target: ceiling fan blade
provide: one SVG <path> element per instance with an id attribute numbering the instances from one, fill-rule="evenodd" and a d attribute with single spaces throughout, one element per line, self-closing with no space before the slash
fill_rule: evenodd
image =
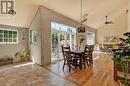
<path id="1" fill-rule="evenodd" d="M 109 24 L 114 24 L 113 21 L 110 21 Z"/>
<path id="2" fill-rule="evenodd" d="M 105 22 L 105 24 L 115 24 L 111 21 L 109 22 Z"/>

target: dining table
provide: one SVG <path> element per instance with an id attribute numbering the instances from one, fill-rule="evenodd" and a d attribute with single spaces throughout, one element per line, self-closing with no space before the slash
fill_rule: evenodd
<path id="1" fill-rule="evenodd" d="M 83 56 L 84 52 L 83 50 L 73 50 L 72 49 L 71 54 L 78 56 L 79 60 L 79 69 L 82 69 L 83 60 Z"/>

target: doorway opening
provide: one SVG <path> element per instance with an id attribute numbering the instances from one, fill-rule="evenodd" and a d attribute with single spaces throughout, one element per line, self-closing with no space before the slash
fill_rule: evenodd
<path id="1" fill-rule="evenodd" d="M 63 60 L 62 50 L 61 49 L 61 45 L 65 46 L 69 46 L 72 48 L 70 49 L 75 49 L 76 47 L 76 28 L 61 24 L 55 22 L 51 22 L 51 61 L 52 63 L 55 62 L 62 60 Z"/>

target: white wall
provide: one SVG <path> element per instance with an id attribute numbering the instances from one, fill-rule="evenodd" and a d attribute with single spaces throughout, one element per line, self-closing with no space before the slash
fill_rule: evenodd
<path id="1" fill-rule="evenodd" d="M 98 28 L 97 35 L 97 42 L 103 44 L 104 42 L 104 36 L 115 36 L 124 37 L 123 33 L 124 35 L 125 31 L 126 33 L 128 29 L 128 15 L 126 14 L 122 14 L 124 15 L 119 16 L 117 19 L 113 20 L 114 24 L 107 24 L 109 25 L 104 24 L 102 27 Z"/>
<path id="2" fill-rule="evenodd" d="M 19 35 L 19 41 L 18 39 L 19 43 L 17 44 L 0 44 L 0 58 L 6 57 L 10 57 L 15 58 L 15 53 L 20 52 L 25 48 L 28 48 L 28 29 L 26 28 L 15 27 L 7 26 L 0 25 L 1 28 L 15 29 L 18 30 L 19 34 L 18 37 Z M 25 39 L 25 40 L 22 39 L 23 37 L 24 34 L 26 38 Z"/>
<path id="3" fill-rule="evenodd" d="M 32 20 L 37 10 L 39 5 L 35 3 L 34 4 L 34 0 L 15 0 L 16 8 L 15 6 L 16 11 L 16 15 L 13 17 L 0 17 L 0 24 L 14 26 L 20 27 L 24 27 L 28 28 L 30 24 L 30 23 Z"/>
<path id="4" fill-rule="evenodd" d="M 36 16 L 34 17 L 33 22 L 31 23 L 29 30 L 36 31 L 38 36 L 38 42 L 37 43 L 32 43 L 30 39 L 29 46 L 31 51 L 31 57 L 33 62 L 37 64 L 41 65 L 41 61 L 42 61 L 41 58 L 42 57 L 42 53 L 41 53 L 41 41 L 42 39 L 41 39 L 42 36 L 41 36 L 41 23 L 43 22 L 41 21 L 41 13 L 40 10 L 38 10 Z M 31 38 L 30 38 L 31 39 Z"/>

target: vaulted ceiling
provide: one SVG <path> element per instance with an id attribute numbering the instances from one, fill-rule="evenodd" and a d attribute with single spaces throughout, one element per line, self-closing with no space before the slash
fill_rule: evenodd
<path id="1" fill-rule="evenodd" d="M 16 11 L 17 13 L 15 17 L 13 18 L 4 18 L 0 17 L 0 24 L 10 25 L 14 26 L 25 27 L 29 27 L 30 24 L 37 10 L 39 5 L 42 5 L 52 10 L 64 15 L 73 19 L 79 22 L 80 22 L 80 0 L 15 0 L 16 2 Z M 86 23 L 85 24 L 91 27 L 96 29 L 104 24 L 105 20 L 105 16 L 107 15 L 110 20 L 116 19 L 119 16 L 125 13 L 125 12 L 128 8 L 128 0 L 83 0 L 83 14 L 89 13 L 88 14 L 88 19 Z"/>

